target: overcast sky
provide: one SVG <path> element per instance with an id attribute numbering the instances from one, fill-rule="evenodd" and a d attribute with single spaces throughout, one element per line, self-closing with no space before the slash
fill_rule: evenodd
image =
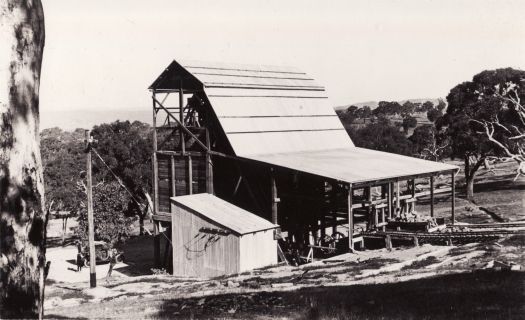
<path id="1" fill-rule="evenodd" d="M 334 105 L 371 100 L 390 100 L 444 97 L 453 86 L 469 79 L 482 70 L 503 67 L 525 68 L 525 1 L 446 1 L 442 0 L 384 1 L 316 1 L 294 0 L 257 1 L 239 0 L 224 1 L 128 0 L 43 0 L 46 23 L 46 41 L 41 88 L 41 110 L 80 109 L 135 109 L 152 107 L 147 87 L 173 59 L 182 58 L 196 60 L 294 66 L 308 73 L 326 87 Z"/>

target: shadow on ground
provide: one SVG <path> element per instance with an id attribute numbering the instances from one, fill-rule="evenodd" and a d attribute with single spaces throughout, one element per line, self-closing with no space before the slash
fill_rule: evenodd
<path id="1" fill-rule="evenodd" d="M 182 318 L 251 318 L 288 317 L 296 319 L 521 319 L 525 313 L 525 272 L 508 272 L 480 271 L 475 273 L 449 275 L 397 283 L 335 287 L 318 287 L 286 292 L 265 292 L 246 294 L 218 295 L 204 298 L 165 300 L 156 317 L 161 319 Z"/>

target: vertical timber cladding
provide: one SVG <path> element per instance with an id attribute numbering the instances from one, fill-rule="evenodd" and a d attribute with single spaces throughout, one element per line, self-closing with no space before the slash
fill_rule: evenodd
<path id="1" fill-rule="evenodd" d="M 171 166 L 171 156 L 158 154 L 158 182 L 159 204 L 159 212 L 170 212 L 170 197 L 174 195 L 178 196 L 190 194 L 190 185 L 189 180 L 190 176 L 189 165 L 189 159 L 191 156 L 191 178 L 192 194 L 201 193 L 206 193 L 206 155 L 177 155 L 173 156 L 175 169 L 175 192 L 173 193 Z"/>

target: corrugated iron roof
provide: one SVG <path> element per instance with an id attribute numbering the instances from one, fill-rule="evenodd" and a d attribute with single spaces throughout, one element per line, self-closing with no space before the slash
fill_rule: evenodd
<path id="1" fill-rule="evenodd" d="M 188 210 L 195 212 L 240 235 L 277 228 L 278 226 L 256 215 L 238 207 L 215 196 L 206 193 L 197 194 L 175 197 L 170 198 L 172 201 Z"/>
<path id="2" fill-rule="evenodd" d="M 251 155 L 249 159 L 255 160 L 278 166 L 334 179 L 351 183 L 356 183 L 402 177 L 441 172 L 446 171 L 457 170 L 457 166 L 405 156 L 356 147 L 349 148 L 314 151 L 293 152 L 283 153 Z"/>
<path id="3" fill-rule="evenodd" d="M 236 155 L 246 157 L 253 154 L 319 150 L 352 147 L 353 145 L 330 102 L 324 89 L 305 73 L 295 68 L 272 66 L 260 66 L 191 61 L 174 61 L 152 85 L 152 89 L 169 89 L 178 90 L 181 81 L 189 83 L 190 87 L 202 87 Z"/>
<path id="4" fill-rule="evenodd" d="M 352 183 L 437 172 L 458 169 L 454 166 L 355 147 L 335 112 L 323 87 L 319 85 L 307 74 L 295 68 L 283 67 L 236 65 L 220 63 L 186 62 L 179 63 L 174 61 L 153 84 L 151 88 L 167 88 L 178 89 L 181 81 L 188 81 L 192 87 L 202 87 L 234 151 L 237 156 Z"/>

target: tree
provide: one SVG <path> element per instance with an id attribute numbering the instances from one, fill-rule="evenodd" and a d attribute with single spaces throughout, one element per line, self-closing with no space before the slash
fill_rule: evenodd
<path id="1" fill-rule="evenodd" d="M 437 103 L 436 109 L 440 111 L 442 114 L 445 110 L 447 105 L 446 104 L 443 100 L 443 99 L 439 98 L 441 99 L 438 99 L 438 105 Z"/>
<path id="2" fill-rule="evenodd" d="M 402 126 L 406 135 L 408 132 L 409 128 L 415 128 L 417 125 L 417 120 L 415 117 L 411 116 L 405 116 L 407 117 L 403 118 Z"/>
<path id="3" fill-rule="evenodd" d="M 108 181 L 114 180 L 118 178 L 127 189 L 131 192 L 132 196 L 130 200 L 135 206 L 135 212 L 139 218 L 141 235 L 144 230 L 144 219 L 147 212 L 144 207 L 147 197 L 151 189 L 151 164 L 150 159 L 152 151 L 152 130 L 149 125 L 138 121 L 131 123 L 128 121 L 116 121 L 109 124 L 102 124 L 93 128 L 92 134 L 98 141 L 95 145 L 95 150 L 99 153 L 110 170 L 100 160 L 95 162 L 94 171 L 96 176 L 100 179 Z"/>
<path id="4" fill-rule="evenodd" d="M 356 146 L 375 150 L 395 153 L 405 155 L 412 155 L 412 149 L 411 142 L 401 133 L 397 127 L 393 125 L 388 118 L 383 117 L 379 117 L 376 122 L 369 124 L 363 128 L 356 130 L 352 130 L 348 131 L 349 134 Z"/>
<path id="5" fill-rule="evenodd" d="M 451 141 L 453 155 L 464 158 L 467 199 L 473 200 L 474 192 L 474 181 L 477 171 L 487 158 L 516 155 L 521 153 L 519 143 L 521 137 L 520 132 L 524 133 L 519 101 L 524 98 L 523 87 L 524 71 L 507 68 L 501 69 L 484 71 L 474 76 L 472 81 L 461 83 L 452 89 L 447 97 L 448 106 L 446 114 L 437 125 L 447 127 L 446 131 Z M 519 159 L 513 158 L 519 163 Z"/>
<path id="6" fill-rule="evenodd" d="M 443 115 L 441 111 L 435 108 L 431 108 L 427 113 L 427 117 L 429 121 L 433 123 L 439 118 Z"/>
<path id="7" fill-rule="evenodd" d="M 124 242 L 131 234 L 134 217 L 130 217 L 125 213 L 129 209 L 130 195 L 116 182 L 102 182 L 94 186 L 93 193 L 95 240 L 100 240 L 108 242 L 113 246 Z M 88 236 L 88 228 L 87 207 L 83 204 L 80 209 L 79 216 L 78 235 L 83 243 L 87 242 Z M 86 190 L 83 184 L 80 193 L 85 197 Z"/>
<path id="8" fill-rule="evenodd" d="M 472 119 L 472 121 L 480 125 L 487 138 L 496 145 L 499 152 L 498 158 L 503 161 L 515 161 L 517 165 L 515 180 L 521 175 L 525 175 L 525 105 L 521 102 L 525 97 L 525 71 L 509 69 L 505 69 L 505 71 L 497 70 L 495 71 L 505 72 L 507 76 L 505 83 L 499 82 L 493 85 L 493 87 L 488 86 L 481 96 L 481 100 L 487 100 L 487 104 L 482 104 L 486 109 L 490 102 L 490 110 L 483 110 L 480 119 Z"/>
<path id="9" fill-rule="evenodd" d="M 425 159 L 433 160 L 434 161 L 438 161 L 444 157 L 449 148 L 449 145 L 447 140 L 443 133 L 444 132 L 438 132 L 434 125 L 430 125 L 426 124 L 428 125 L 417 126 L 412 135 L 409 139 L 413 144 L 415 152 L 420 156 Z"/>
<path id="10" fill-rule="evenodd" d="M 372 111 L 373 115 L 378 116 L 384 115 L 388 115 L 401 114 L 402 108 L 402 107 L 398 102 L 394 101 L 389 101 L 391 102 L 385 101 L 380 101 L 377 108 Z"/>
<path id="11" fill-rule="evenodd" d="M 423 112 L 427 112 L 432 109 L 434 108 L 434 106 L 432 102 L 430 101 L 425 101 L 421 106 L 421 111 Z"/>
<path id="12" fill-rule="evenodd" d="M 43 317 L 43 309 L 46 219 L 44 207 L 43 179 L 38 136 L 39 112 L 39 88 L 42 58 L 45 37 L 43 8 L 39 0 L 25 1 L 5 0 L 0 2 L 0 34 L 2 35 L 0 57 L 0 202 L 0 318 L 28 318 Z"/>
<path id="13" fill-rule="evenodd" d="M 55 210 L 60 213 L 54 216 L 62 219 L 63 233 L 62 241 L 64 244 L 65 238 L 65 233 L 67 229 L 67 222 L 69 218 L 77 215 L 80 201 L 76 189 L 77 184 L 80 179 L 80 173 L 85 169 L 84 134 L 84 130 L 78 129 L 72 132 L 64 131 L 59 128 L 44 129 L 40 134 L 41 148 L 43 166 L 46 197 L 48 203 L 52 203 Z"/>
<path id="14" fill-rule="evenodd" d="M 401 114 L 404 116 L 410 115 L 414 113 L 416 110 L 416 104 L 408 100 L 404 103 L 403 104 L 401 110 Z"/>

